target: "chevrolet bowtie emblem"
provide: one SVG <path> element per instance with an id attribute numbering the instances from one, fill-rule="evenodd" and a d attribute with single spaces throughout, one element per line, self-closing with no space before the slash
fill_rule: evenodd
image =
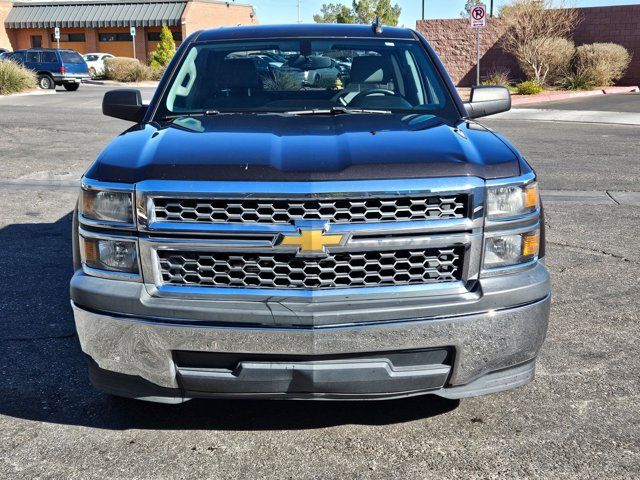
<path id="1" fill-rule="evenodd" d="M 341 245 L 345 236 L 341 234 L 325 234 L 323 230 L 301 230 L 299 234 L 295 235 L 285 235 L 280 244 L 282 246 L 295 246 L 299 247 L 299 252 L 314 253 L 323 253 L 326 246 L 334 246 Z"/>

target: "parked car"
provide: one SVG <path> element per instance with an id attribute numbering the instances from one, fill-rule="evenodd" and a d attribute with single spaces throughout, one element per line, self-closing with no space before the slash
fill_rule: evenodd
<path id="1" fill-rule="evenodd" d="M 107 53 L 89 53 L 81 55 L 87 64 L 91 78 L 102 76 L 104 72 L 104 60 L 111 58 L 116 58 L 112 55 Z"/>
<path id="2" fill-rule="evenodd" d="M 408 29 L 354 25 L 243 26 L 203 31 L 184 40 L 150 104 L 143 104 L 140 90 L 122 89 L 105 93 L 102 113 L 133 123 L 107 146 L 83 176 L 73 235 L 74 272 L 70 289 L 76 327 L 94 386 L 111 394 L 173 404 L 198 397 L 329 399 L 383 399 L 428 394 L 457 399 L 520 387 L 534 379 L 536 358 L 546 335 L 550 303 L 550 279 L 545 263 L 545 222 L 534 171 L 511 143 L 475 119 L 510 109 L 510 93 L 503 87 L 473 87 L 469 103 L 463 103 L 433 49 L 419 33 Z M 328 58 L 340 51 L 363 52 L 352 59 L 348 83 L 341 89 L 292 88 L 273 79 L 266 89 L 255 61 L 242 52 L 296 52 L 296 56 Z"/>
<path id="3" fill-rule="evenodd" d="M 299 55 L 288 60 L 286 64 L 281 68 L 281 72 L 285 72 L 300 80 L 303 85 L 318 87 L 335 83 L 336 79 L 341 75 L 342 71 L 335 60 L 328 57 L 316 55 L 311 56 Z"/>
<path id="4" fill-rule="evenodd" d="M 62 86 L 69 91 L 74 91 L 78 89 L 82 80 L 89 78 L 88 67 L 81 55 L 77 51 L 72 50 L 37 48 L 35 49 L 17 50 L 7 55 L 7 58 L 15 61 L 36 72 L 37 76 L 38 86 L 43 89 L 54 89 L 56 85 Z"/>

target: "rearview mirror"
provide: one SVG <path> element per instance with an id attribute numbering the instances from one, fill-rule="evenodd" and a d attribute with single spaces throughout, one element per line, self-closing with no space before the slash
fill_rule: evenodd
<path id="1" fill-rule="evenodd" d="M 507 88 L 499 86 L 476 86 L 471 88 L 470 101 L 464 104 L 466 109 L 468 118 L 477 118 L 492 115 L 510 110 L 511 106 L 511 95 Z"/>
<path id="2" fill-rule="evenodd" d="M 137 123 L 141 123 L 148 107 L 142 103 L 141 91 L 135 89 L 119 89 L 106 92 L 103 99 L 102 110 L 104 115 Z"/>

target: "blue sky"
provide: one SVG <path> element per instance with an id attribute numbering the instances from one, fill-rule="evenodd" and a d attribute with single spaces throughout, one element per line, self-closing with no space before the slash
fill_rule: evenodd
<path id="1" fill-rule="evenodd" d="M 255 6 L 260 22 L 265 24 L 282 23 L 291 23 L 297 21 L 297 0 L 240 0 L 239 3 L 251 3 Z M 425 0 L 426 18 L 457 18 L 465 3 L 465 0 Z M 421 17 L 422 0 L 395 0 L 402 8 L 402 13 L 400 24 L 410 28 L 415 28 L 415 21 Z M 322 3 L 332 3 L 331 0 L 300 0 L 301 6 L 301 17 L 303 22 L 312 22 L 313 14 L 319 12 Z M 614 5 L 624 5 L 639 4 L 637 0 L 578 0 L 574 3 L 579 7 Z M 338 3 L 351 4 L 351 0 L 343 0 Z M 496 6 L 505 2 L 496 0 Z"/>

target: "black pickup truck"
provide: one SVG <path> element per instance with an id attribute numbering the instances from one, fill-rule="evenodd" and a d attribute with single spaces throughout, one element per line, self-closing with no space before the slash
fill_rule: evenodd
<path id="1" fill-rule="evenodd" d="M 544 260 L 544 218 L 534 172 L 510 142 L 473 119 L 510 109 L 510 94 L 501 87 L 475 87 L 467 104 L 462 102 L 437 56 L 422 36 L 408 29 L 358 25 L 297 25 L 225 28 L 195 33 L 182 43 L 148 106 L 136 90 L 110 90 L 103 99 L 104 114 L 136 123 L 110 143 L 84 175 L 74 226 L 75 275 L 71 281 L 71 296 L 78 334 L 94 386 L 111 394 L 174 404 L 196 397 L 331 399 L 382 399 L 429 393 L 453 399 L 521 387 L 534 378 L 535 361 L 547 330 L 551 288 Z M 279 58 L 260 70 L 260 58 Z"/>

